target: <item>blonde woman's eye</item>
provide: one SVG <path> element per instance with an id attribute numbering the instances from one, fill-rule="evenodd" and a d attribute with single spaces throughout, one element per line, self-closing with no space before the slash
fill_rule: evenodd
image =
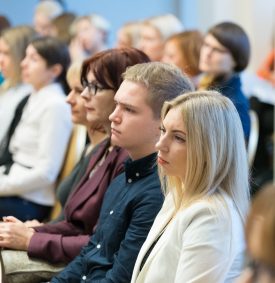
<path id="1" fill-rule="evenodd" d="M 186 139 L 180 136 L 175 136 L 175 140 L 181 143 L 183 143 L 187 140 Z"/>

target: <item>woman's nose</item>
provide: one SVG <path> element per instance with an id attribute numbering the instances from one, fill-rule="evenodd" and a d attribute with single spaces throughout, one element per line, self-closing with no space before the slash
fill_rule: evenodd
<path id="1" fill-rule="evenodd" d="M 167 139 L 163 136 L 161 136 L 156 144 L 156 149 L 160 151 L 163 151 L 167 152 L 168 150 L 168 146 L 166 140 Z"/>
<path id="2" fill-rule="evenodd" d="M 90 97 L 88 87 L 85 87 L 83 91 L 82 91 L 80 95 L 82 96 L 80 97 L 82 97 L 86 100 L 90 100 L 91 99 L 91 95 Z"/>
<path id="3" fill-rule="evenodd" d="M 71 90 L 67 96 L 66 98 L 66 102 L 70 104 L 73 104 L 74 103 L 74 99 L 73 90 Z"/>

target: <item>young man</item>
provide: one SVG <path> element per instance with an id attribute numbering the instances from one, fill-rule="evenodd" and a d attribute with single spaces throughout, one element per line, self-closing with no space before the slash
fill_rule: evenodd
<path id="1" fill-rule="evenodd" d="M 127 69 L 124 75 L 124 80 L 115 96 L 116 108 L 110 116 L 112 132 L 112 143 L 126 149 L 130 157 L 125 166 L 125 171 L 112 181 L 105 195 L 96 231 L 91 237 L 88 245 L 83 248 L 79 256 L 74 259 L 59 275 L 53 278 L 51 282 L 95 282 L 99 283 L 108 282 L 130 282 L 133 268 L 137 255 L 150 229 L 156 215 L 161 207 L 163 200 L 156 164 L 156 153 L 155 144 L 159 138 L 160 114 L 163 103 L 185 92 L 192 91 L 193 87 L 187 78 L 183 76 L 179 69 L 163 63 L 154 62 L 136 65 Z"/>

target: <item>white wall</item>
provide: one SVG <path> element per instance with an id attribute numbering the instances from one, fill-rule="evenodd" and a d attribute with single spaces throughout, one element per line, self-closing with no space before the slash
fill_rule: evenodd
<path id="1" fill-rule="evenodd" d="M 68 11 L 71 11 L 78 15 L 85 15 L 91 13 L 97 13 L 109 20 L 112 25 L 109 42 L 111 47 L 113 43 L 114 43 L 117 29 L 124 23 L 131 20 L 137 20 L 165 13 L 172 13 L 177 14 L 176 4 L 177 0 L 64 0 Z M 9 17 L 11 21 L 14 25 L 23 24 L 32 24 L 32 20 L 35 4 L 40 0 L 0 0 L 0 14 L 4 14 Z"/>
<path id="2" fill-rule="evenodd" d="M 94 12 L 102 15 L 109 19 L 112 24 L 112 29 L 109 44 L 114 44 L 116 30 L 125 22 L 131 20 L 143 19 L 150 16 L 158 15 L 164 13 L 173 13 L 181 18 L 186 28 L 197 28 L 205 32 L 208 28 L 217 23 L 226 20 L 231 20 L 240 24 L 247 32 L 250 38 L 252 47 L 252 55 L 249 69 L 255 71 L 271 48 L 272 26 L 275 34 L 275 0 L 65 0 L 68 10 L 80 15 Z M 11 20 L 14 25 L 19 24 L 31 24 L 34 6 L 39 0 L 0 0 L 0 14 L 6 14 Z"/>

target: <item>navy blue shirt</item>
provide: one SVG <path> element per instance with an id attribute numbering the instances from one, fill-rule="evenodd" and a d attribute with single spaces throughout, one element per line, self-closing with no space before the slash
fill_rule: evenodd
<path id="1" fill-rule="evenodd" d="M 105 195 L 99 218 L 99 222 L 94 235 L 91 236 L 88 245 L 83 248 L 79 256 L 68 265 L 59 275 L 52 279 L 52 283 L 61 282 L 117 283 L 130 282 L 134 265 L 139 251 L 146 238 L 155 218 L 161 207 L 163 202 L 163 196 L 158 175 L 156 163 L 156 153 L 135 161 L 128 160 L 125 165 L 125 171 L 112 181 Z"/>
<path id="2" fill-rule="evenodd" d="M 241 88 L 241 83 L 239 75 L 235 74 L 228 80 L 217 85 L 218 90 L 225 96 L 229 98 L 234 104 L 239 114 L 242 124 L 246 140 L 248 141 L 250 132 L 250 125 L 249 108 L 249 104 L 248 100 L 245 96 Z"/>

